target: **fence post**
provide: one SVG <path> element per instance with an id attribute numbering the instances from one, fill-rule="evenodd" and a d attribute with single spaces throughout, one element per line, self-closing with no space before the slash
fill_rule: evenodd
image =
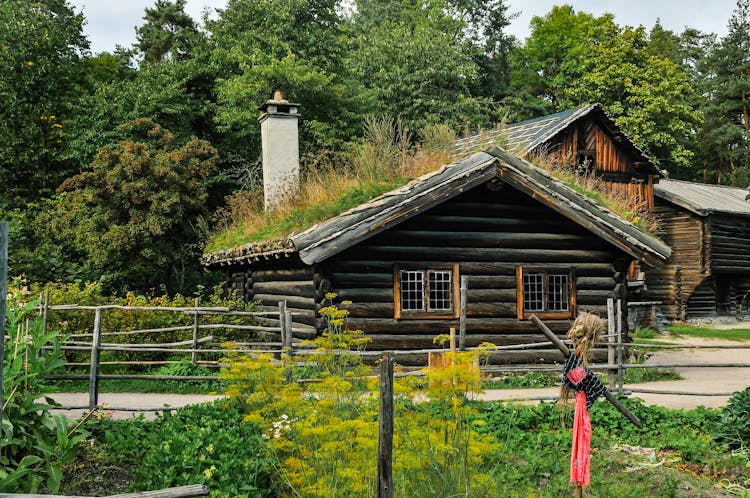
<path id="1" fill-rule="evenodd" d="M 195 301 L 195 310 L 193 328 L 193 340 L 191 357 L 191 361 L 193 365 L 197 365 L 198 350 L 197 352 L 198 347 L 200 319 L 199 317 L 198 308 L 200 304 L 200 298 L 196 296 Z"/>
<path id="2" fill-rule="evenodd" d="M 623 392 L 624 373 L 623 356 L 623 310 L 624 300 L 618 299 L 616 303 L 616 308 L 617 324 L 616 322 L 618 349 L 617 347 L 618 356 L 617 360 L 618 364 L 618 394 L 622 394 Z"/>
<path id="3" fill-rule="evenodd" d="M 284 321 L 286 330 L 286 335 L 282 344 L 283 350 L 288 354 L 290 362 L 292 357 L 293 331 L 293 324 L 292 311 L 286 310 L 284 315 L 285 317 Z M 287 383 L 292 382 L 293 376 L 293 372 L 291 366 L 285 370 L 285 379 Z"/>
<path id="4" fill-rule="evenodd" d="M 393 498 L 392 456 L 393 430 L 394 423 L 393 414 L 393 375 L 394 363 L 393 352 L 383 352 L 380 365 L 380 395 L 378 449 L 378 487 L 377 494 L 378 498 Z"/>
<path id="5" fill-rule="evenodd" d="M 467 303 L 468 280 L 468 276 L 461 276 L 460 285 L 460 303 L 459 326 L 459 349 L 462 353 L 466 348 L 466 325 Z"/>
<path id="6" fill-rule="evenodd" d="M 99 356 L 101 344 L 102 320 L 102 308 L 97 307 L 95 311 L 95 316 L 92 341 L 89 387 L 89 409 L 93 410 L 98 406 L 99 382 Z"/>
<path id="7" fill-rule="evenodd" d="M 607 361 L 609 365 L 613 365 L 615 362 L 615 349 L 614 344 L 617 340 L 616 333 L 616 323 L 617 317 L 614 306 L 614 298 L 608 298 L 607 301 L 608 342 L 613 344 L 608 345 L 607 352 L 608 350 L 608 357 Z M 609 386 L 610 390 L 615 390 L 617 370 L 611 367 L 608 374 Z"/>
<path id="8" fill-rule="evenodd" d="M 279 319 L 281 342 L 281 347 L 283 351 L 283 349 L 286 343 L 287 330 L 286 315 L 286 301 L 278 301 L 279 315 Z"/>

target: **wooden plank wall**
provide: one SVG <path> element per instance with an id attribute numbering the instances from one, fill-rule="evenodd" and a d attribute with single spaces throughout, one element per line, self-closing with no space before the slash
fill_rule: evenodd
<path id="1" fill-rule="evenodd" d="M 668 262 L 659 268 L 646 269 L 647 299 L 661 301 L 662 313 L 671 320 L 682 320 L 686 318 L 688 302 L 693 292 L 706 278 L 710 277 L 710 245 L 702 219 L 665 201 L 657 200 L 654 212 L 660 220 L 660 230 L 659 237 L 674 250 Z"/>
<path id="2" fill-rule="evenodd" d="M 578 307 L 606 314 L 606 298 L 612 297 L 617 283 L 623 281 L 629 260 L 602 241 L 556 213 L 508 186 L 495 193 L 483 185 L 429 210 L 338 255 L 328 261 L 332 289 L 343 299 L 352 300 L 350 325 L 363 330 L 374 339 L 369 349 L 394 348 L 412 349 L 431 347 L 434 336 L 448 332 L 450 326 L 457 326 L 457 319 L 394 319 L 393 269 L 396 262 L 420 262 L 427 268 L 433 265 L 458 262 L 461 275 L 469 275 L 467 317 L 467 345 L 472 346 L 488 340 L 498 345 L 540 341 L 542 337 L 532 323 L 518 320 L 516 314 L 516 265 L 556 267 L 562 271 L 575 268 Z M 566 332 L 570 325 L 570 320 L 549 320 L 548 325 L 558 333 Z M 536 353 L 516 353 L 515 359 L 538 360 L 541 355 Z M 621 258 L 619 272 L 613 265 L 614 258 Z"/>
<path id="3" fill-rule="evenodd" d="M 595 151 L 595 166 L 597 173 L 605 175 L 621 174 L 628 178 L 639 178 L 643 176 L 638 174 L 632 159 L 620 146 L 612 140 L 611 136 L 592 120 L 588 119 L 582 121 L 566 130 L 560 138 L 559 152 L 563 161 L 567 162 L 576 161 L 579 150 L 590 150 Z M 654 206 L 653 182 L 650 176 L 636 181 L 625 180 L 621 181 L 604 180 L 604 184 L 617 195 L 621 195 L 626 199 L 631 202 L 634 210 L 651 210 Z"/>

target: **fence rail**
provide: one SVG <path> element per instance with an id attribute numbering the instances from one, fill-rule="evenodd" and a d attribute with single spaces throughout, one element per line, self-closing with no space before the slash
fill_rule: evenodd
<path id="1" fill-rule="evenodd" d="M 99 396 L 99 381 L 104 380 L 137 380 L 160 381 L 169 380 L 202 381 L 215 380 L 216 376 L 192 375 L 102 374 L 100 368 L 105 365 L 151 366 L 181 363 L 175 360 L 101 360 L 101 352 L 116 352 L 140 354 L 153 353 L 168 353 L 188 356 L 193 364 L 215 368 L 223 366 L 221 357 L 230 353 L 249 354 L 264 354 L 302 356 L 310 353 L 311 348 L 293 339 L 292 313 L 287 310 L 286 301 L 279 302 L 278 311 L 254 312 L 232 311 L 224 307 L 201 307 L 196 299 L 195 307 L 157 307 L 105 305 L 101 306 L 47 305 L 47 295 L 41 301 L 39 313 L 46 329 L 49 311 L 80 310 L 94 311 L 94 317 L 91 332 L 72 334 L 59 348 L 64 351 L 90 352 L 90 362 L 70 362 L 65 365 L 90 368 L 87 374 L 50 375 L 49 380 L 89 380 L 89 409 L 97 408 Z M 627 349 L 650 350 L 698 349 L 750 349 L 747 344 L 713 346 L 709 345 L 690 346 L 628 343 L 622 340 L 621 320 L 622 304 L 611 299 L 607 309 L 613 319 L 608 321 L 609 329 L 602 342 L 596 344 L 596 351 L 607 352 L 607 363 L 590 364 L 591 370 L 608 373 L 610 389 L 621 394 L 642 393 L 685 395 L 689 396 L 706 395 L 727 396 L 727 393 L 707 393 L 637 389 L 627 389 L 624 385 L 624 374 L 627 369 L 652 368 L 750 368 L 750 363 L 732 363 L 712 364 L 683 362 L 655 365 L 626 363 Z M 107 310 L 120 310 L 144 312 L 179 313 L 194 316 L 191 325 L 119 331 L 102 331 L 103 315 Z M 227 349 L 214 341 L 214 335 L 201 336 L 201 331 L 213 331 L 217 330 L 251 331 L 271 334 L 274 340 L 235 343 L 235 348 Z M 192 331 L 192 338 L 180 341 L 138 344 L 132 343 L 103 342 L 103 338 Z M 487 374 L 543 372 L 559 372 L 560 364 L 482 365 L 481 370 Z M 255 325 L 231 323 L 202 323 L 201 317 L 210 315 L 224 317 L 273 318 L 279 325 Z M 492 351 L 519 351 L 526 350 L 557 351 L 549 342 L 541 342 L 496 346 Z M 484 348 L 466 347 L 465 308 L 462 301 L 458 342 L 458 349 L 468 351 Z M 395 355 L 425 354 L 451 350 L 447 348 L 400 350 Z M 351 351 L 369 360 L 381 358 L 382 351 Z M 425 375 L 425 370 L 402 373 L 396 375 Z M 527 399 L 552 399 L 548 396 L 536 396 Z M 466 282 L 461 282 L 462 295 L 466 292 Z M 212 355 L 210 359 L 201 359 L 207 355 Z M 63 407 L 71 409 L 83 407 Z"/>

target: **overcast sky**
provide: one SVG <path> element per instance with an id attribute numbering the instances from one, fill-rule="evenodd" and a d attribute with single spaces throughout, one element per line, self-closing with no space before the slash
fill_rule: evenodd
<path id="1" fill-rule="evenodd" d="M 680 32 L 686 27 L 693 27 L 709 33 L 726 34 L 727 22 L 736 5 L 736 0 L 578 0 L 568 2 L 578 10 L 598 15 L 608 12 L 613 13 L 618 24 L 636 26 L 641 24 L 650 29 L 659 17 L 665 28 Z M 153 6 L 156 0 L 68 0 L 78 11 L 82 9 L 87 21 L 85 29 L 91 43 L 92 52 L 111 51 L 118 44 L 129 48 L 135 41 L 135 26 L 141 24 L 145 7 Z M 563 1 L 541 0 L 509 0 L 510 11 L 520 13 L 508 30 L 521 39 L 529 35 L 528 21 L 535 15 L 545 15 L 553 5 L 567 3 Z M 203 10 L 211 12 L 216 8 L 222 8 L 227 0 L 187 0 L 187 11 L 196 20 L 201 19 Z"/>

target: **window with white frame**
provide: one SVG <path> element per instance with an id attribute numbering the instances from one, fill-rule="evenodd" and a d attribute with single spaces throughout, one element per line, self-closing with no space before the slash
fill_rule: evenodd
<path id="1" fill-rule="evenodd" d="M 575 315 L 575 301 L 574 280 L 572 270 L 567 271 L 549 270 L 537 268 L 529 268 L 518 266 L 517 274 L 518 319 L 524 319 L 533 314 L 554 318 L 567 318 Z"/>
<path id="2" fill-rule="evenodd" d="M 443 265 L 427 268 L 420 268 L 413 265 L 401 264 L 395 266 L 394 277 L 394 314 L 396 318 L 413 317 L 446 318 L 453 318 L 457 316 L 458 278 L 458 265 Z"/>

